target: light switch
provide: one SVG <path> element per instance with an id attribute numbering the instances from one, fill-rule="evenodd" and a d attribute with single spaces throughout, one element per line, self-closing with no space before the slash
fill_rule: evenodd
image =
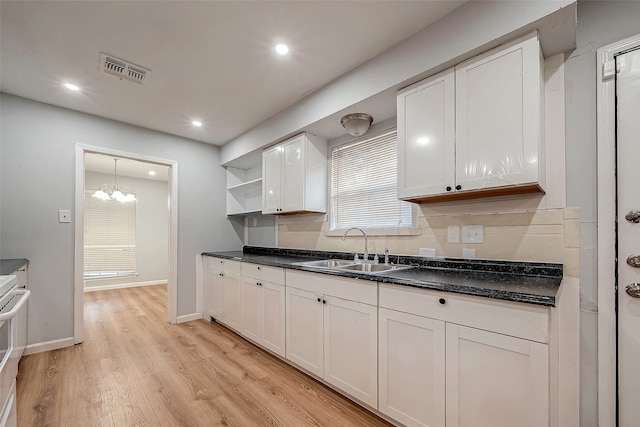
<path id="1" fill-rule="evenodd" d="M 59 210 L 59 222 L 62 223 L 69 223 L 71 222 L 70 211 L 71 210 Z"/>

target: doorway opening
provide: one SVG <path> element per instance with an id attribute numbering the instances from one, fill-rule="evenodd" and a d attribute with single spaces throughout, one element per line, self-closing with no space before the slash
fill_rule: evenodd
<path id="1" fill-rule="evenodd" d="M 103 148 L 77 145 L 76 150 L 75 256 L 74 277 L 75 286 L 74 307 L 74 343 L 81 343 L 84 339 L 84 292 L 89 291 L 151 285 L 167 283 L 167 320 L 171 323 L 177 322 L 177 162 L 170 160 Z M 128 200 L 112 197 L 117 193 L 115 189 L 130 195 Z M 106 217 L 121 216 L 119 221 L 111 221 L 108 227 L 103 223 Z M 103 204 L 92 196 L 102 189 Z M 104 237 L 105 232 L 113 235 L 114 231 L 123 235 L 119 238 Z"/>

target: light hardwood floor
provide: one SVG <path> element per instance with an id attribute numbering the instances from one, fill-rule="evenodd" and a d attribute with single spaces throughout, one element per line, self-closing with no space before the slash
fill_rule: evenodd
<path id="1" fill-rule="evenodd" d="M 19 426 L 274 426 L 389 426 L 386 422 L 280 360 L 239 337 L 221 325 L 202 320 L 175 325 L 166 323 L 166 285 L 85 293 L 85 343 L 72 347 L 26 356 L 20 362 L 17 386 L 18 422 Z"/>

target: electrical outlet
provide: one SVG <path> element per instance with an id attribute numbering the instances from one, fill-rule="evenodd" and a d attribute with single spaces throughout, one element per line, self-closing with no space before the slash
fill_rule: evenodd
<path id="1" fill-rule="evenodd" d="M 462 227 L 462 239 L 463 243 L 467 243 L 478 244 L 483 243 L 483 225 L 469 225 Z"/>
<path id="2" fill-rule="evenodd" d="M 459 226 L 448 226 L 447 229 L 447 242 L 450 243 L 459 243 Z"/>
<path id="3" fill-rule="evenodd" d="M 70 223 L 71 221 L 70 215 L 70 211 L 68 210 L 59 210 L 59 223 Z"/>

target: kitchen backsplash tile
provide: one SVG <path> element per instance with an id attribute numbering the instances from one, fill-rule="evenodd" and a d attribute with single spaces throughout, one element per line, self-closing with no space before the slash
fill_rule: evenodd
<path id="1" fill-rule="evenodd" d="M 435 248 L 438 256 L 460 258 L 463 248 L 474 248 L 479 259 L 563 263 L 566 277 L 579 277 L 579 262 L 580 228 L 579 215 L 576 210 L 567 208 L 529 211 L 469 214 L 445 214 L 423 215 L 424 210 L 418 210 L 417 231 L 412 235 L 369 235 L 369 252 L 381 254 L 386 247 L 393 254 L 417 255 L 420 248 Z M 278 217 L 278 247 L 332 251 L 363 252 L 363 240 L 359 233 L 350 234 L 344 242 L 339 233 L 328 233 L 327 215 L 301 215 L 293 217 Z M 472 225 L 484 225 L 484 244 L 447 243 L 447 227 L 451 225 L 455 226 Z"/>

